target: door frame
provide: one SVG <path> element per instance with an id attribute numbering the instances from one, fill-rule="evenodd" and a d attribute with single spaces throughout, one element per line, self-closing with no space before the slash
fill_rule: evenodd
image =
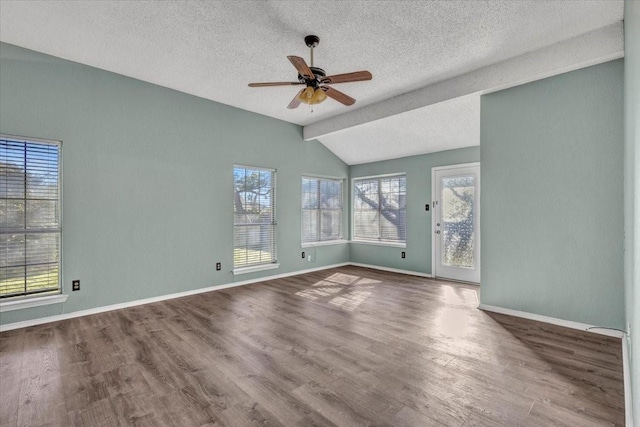
<path id="1" fill-rule="evenodd" d="M 476 205 L 476 210 L 478 221 L 477 237 L 478 251 L 477 263 L 478 277 L 480 277 L 481 271 L 481 239 L 480 226 L 481 214 L 480 210 L 481 176 L 481 162 L 471 162 L 467 163 L 432 167 L 431 174 L 431 207 L 432 211 L 431 220 L 431 237 L 432 267 L 432 277 L 437 278 L 436 235 L 435 231 L 436 227 L 436 198 L 437 192 L 436 171 L 473 167 L 478 167 L 478 179 Z M 478 282 L 464 282 L 479 285 L 480 285 L 480 278 Z M 452 280 L 454 279 L 443 278 L 447 280 Z"/>

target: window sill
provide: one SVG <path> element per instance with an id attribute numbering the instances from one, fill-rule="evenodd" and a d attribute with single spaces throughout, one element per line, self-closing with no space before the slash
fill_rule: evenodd
<path id="1" fill-rule="evenodd" d="M 47 305 L 59 303 L 64 303 L 67 299 L 69 295 L 63 294 L 59 294 L 55 295 L 40 297 L 36 297 L 26 298 L 18 300 L 12 301 L 0 302 L 0 312 L 5 312 Z"/>
<path id="2" fill-rule="evenodd" d="M 301 248 L 315 247 L 323 246 L 338 245 L 345 244 L 349 243 L 349 241 L 344 239 L 335 239 L 337 240 L 332 240 L 313 242 L 309 242 L 303 243 L 301 244 Z"/>
<path id="3" fill-rule="evenodd" d="M 406 248 L 406 243 L 402 243 L 382 242 L 377 241 L 357 240 L 352 240 L 351 243 L 368 245 L 381 246 L 391 247 L 402 248 Z"/>
<path id="4" fill-rule="evenodd" d="M 274 264 L 267 264 L 233 269 L 233 273 L 234 275 L 238 275 L 256 272 L 266 270 L 276 269 L 280 267 L 280 264 L 276 263 L 272 263 Z"/>

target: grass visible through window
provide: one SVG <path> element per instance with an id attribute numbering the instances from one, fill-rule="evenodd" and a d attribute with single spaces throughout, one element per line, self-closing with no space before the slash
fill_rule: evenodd
<path id="1" fill-rule="evenodd" d="M 272 255 L 270 252 L 250 249 L 240 248 L 234 248 L 234 265 L 240 265 L 244 264 L 249 265 L 260 263 L 268 262 L 272 259 Z"/>
<path id="2" fill-rule="evenodd" d="M 57 267 L 47 272 L 35 275 L 31 275 L 27 276 L 27 291 L 31 292 L 50 289 L 53 290 L 57 290 L 59 277 Z M 0 296 L 6 296 L 16 294 L 23 294 L 25 291 L 25 284 L 24 277 L 17 277 L 13 278 L 2 278 L 0 281 Z"/>

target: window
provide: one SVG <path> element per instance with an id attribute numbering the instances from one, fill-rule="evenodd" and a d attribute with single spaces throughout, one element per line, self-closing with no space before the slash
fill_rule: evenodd
<path id="1" fill-rule="evenodd" d="M 302 176 L 302 197 L 301 220 L 302 228 L 301 232 L 303 245 L 305 243 L 338 240 L 342 239 L 342 181 L 334 179 L 327 179 L 308 177 Z"/>
<path id="2" fill-rule="evenodd" d="M 60 293 L 60 243 L 61 239 L 60 200 L 60 159 L 61 143 L 51 141 L 28 140 L 2 135 L 0 141 L 0 298 L 6 298 L 38 294 Z"/>
<path id="3" fill-rule="evenodd" d="M 354 179 L 353 222 L 353 240 L 372 241 L 404 244 L 406 240 L 406 175 L 401 175 L 362 178 Z"/>
<path id="4" fill-rule="evenodd" d="M 275 170 L 254 167 L 234 165 L 233 171 L 234 187 L 234 269 L 272 264 L 276 264 L 276 227 L 275 204 Z"/>

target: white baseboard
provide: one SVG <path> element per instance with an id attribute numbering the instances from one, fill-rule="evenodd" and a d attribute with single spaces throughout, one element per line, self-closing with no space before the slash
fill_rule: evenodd
<path id="1" fill-rule="evenodd" d="M 623 372 L 624 391 L 625 399 L 625 426 L 629 427 L 633 427 L 633 408 L 631 384 L 631 379 L 629 353 L 629 346 L 630 342 L 625 333 L 625 336 L 622 340 L 622 350 Z"/>
<path id="2" fill-rule="evenodd" d="M 429 274 L 365 264 L 346 262 L 286 273 L 262 277 L 241 281 L 234 282 L 203 288 L 136 300 L 67 313 L 24 321 L 0 325 L 0 332 L 23 328 L 48 323 L 121 309 L 146 304 L 198 294 L 271 280 L 339 267 L 350 265 L 422 277 L 432 277 Z"/>
<path id="3" fill-rule="evenodd" d="M 252 284 L 259 282 L 294 276 L 348 265 L 422 277 L 431 278 L 431 274 L 359 263 L 346 262 L 275 275 L 251 279 L 165 295 L 126 302 L 69 313 L 2 325 L 0 325 L 0 332 L 17 329 L 105 312 L 172 299 L 224 289 Z M 606 329 L 591 329 L 595 326 L 506 308 L 482 304 L 477 307 L 482 310 L 528 319 L 570 328 L 618 338 L 622 338 L 622 353 L 625 402 L 625 419 L 627 427 L 633 427 L 630 373 L 628 343 L 624 332 Z"/>
<path id="4" fill-rule="evenodd" d="M 621 338 L 624 389 L 625 403 L 625 425 L 628 427 L 633 427 L 632 410 L 631 385 L 628 342 L 627 334 L 621 331 L 602 328 L 598 328 L 592 325 L 555 318 L 511 309 L 483 304 L 481 304 L 477 307 L 482 310 L 528 319 L 579 330 L 617 338 Z"/>
<path id="5" fill-rule="evenodd" d="M 478 308 L 482 310 L 528 319 L 565 327 L 594 333 L 618 338 L 622 338 L 627 335 L 620 331 L 597 327 L 593 325 L 570 321 L 542 315 L 500 307 L 483 304 L 479 304 Z"/>
<path id="6" fill-rule="evenodd" d="M 346 262 L 292 272 L 235 282 L 217 285 L 209 287 L 175 293 L 109 305 L 57 315 L 0 325 L 0 332 L 23 328 L 48 323 L 95 314 L 141 305 L 198 294 L 208 292 L 240 286 L 248 285 L 259 282 L 287 277 L 328 269 L 350 265 Z"/>
<path id="7" fill-rule="evenodd" d="M 400 269 L 371 265 L 367 264 L 350 262 L 348 265 L 379 270 L 409 275 L 421 277 L 432 278 L 431 274 Z"/>

